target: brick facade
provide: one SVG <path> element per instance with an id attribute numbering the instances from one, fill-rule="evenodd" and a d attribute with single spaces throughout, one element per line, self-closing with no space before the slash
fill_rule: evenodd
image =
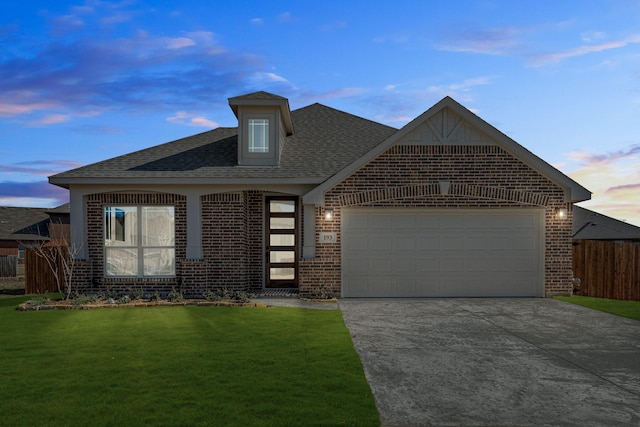
<path id="1" fill-rule="evenodd" d="M 315 259 L 301 261 L 301 293 L 318 293 L 339 295 L 341 290 L 340 279 L 341 274 L 340 227 L 341 209 L 345 207 L 401 207 L 424 208 L 521 208 L 542 207 L 546 208 L 545 249 L 545 296 L 571 293 L 571 206 L 565 202 L 563 190 L 543 176 L 496 145 L 395 145 L 330 190 L 325 195 L 325 207 L 334 209 L 334 220 L 330 222 L 321 221 L 319 208 L 316 213 L 316 238 L 322 232 L 335 232 L 339 235 L 336 243 L 317 245 Z M 569 218 L 560 220 L 555 217 L 555 208 L 568 208 Z M 449 181 L 449 194 L 441 194 L 439 181 Z"/>
<path id="2" fill-rule="evenodd" d="M 76 290 L 83 293 L 94 293 L 101 290 L 122 293 L 137 288 L 165 293 L 178 286 L 187 296 L 200 297 L 207 291 L 219 288 L 228 288 L 258 292 L 264 287 L 264 237 L 265 193 L 258 191 L 233 192 L 201 196 L 202 240 L 202 259 L 186 259 L 186 198 L 180 195 L 161 193 L 95 194 L 86 197 L 88 258 L 78 262 L 74 278 Z M 543 207 L 546 211 L 545 244 L 545 295 L 571 293 L 571 205 L 564 202 L 564 190 L 496 145 L 395 145 L 325 193 L 325 207 L 334 209 L 334 221 L 323 221 L 323 208 L 316 207 L 316 243 L 320 232 L 336 232 L 338 237 L 336 243 L 317 244 L 315 259 L 299 259 L 299 285 L 301 296 L 341 295 L 341 272 L 340 227 L 341 209 L 347 207 L 469 208 L 520 208 Z M 167 279 L 120 279 L 104 277 L 103 214 L 106 205 L 172 205 L 175 209 L 176 277 Z M 555 218 L 555 210 L 561 207 L 569 209 L 569 218 L 561 220 Z M 448 194 L 442 194 L 439 181 L 449 181 Z"/>

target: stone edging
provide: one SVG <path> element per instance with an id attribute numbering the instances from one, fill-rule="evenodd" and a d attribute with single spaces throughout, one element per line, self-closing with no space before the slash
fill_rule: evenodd
<path id="1" fill-rule="evenodd" d="M 184 306 L 212 306 L 235 307 L 256 307 L 267 308 L 267 304 L 253 302 L 243 303 L 239 303 L 224 301 L 194 301 L 172 302 L 167 301 L 147 302 L 138 302 L 122 304 L 115 303 L 111 304 L 107 303 L 97 303 L 77 305 L 67 304 L 54 304 L 32 305 L 26 302 L 19 305 L 15 310 L 22 311 L 39 311 L 62 310 L 82 310 L 105 309 L 130 308 L 147 307 L 161 307 Z"/>

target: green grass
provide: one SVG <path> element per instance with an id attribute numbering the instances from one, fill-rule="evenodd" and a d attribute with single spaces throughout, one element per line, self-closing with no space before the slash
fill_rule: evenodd
<path id="1" fill-rule="evenodd" d="M 360 362 L 339 311 L 284 308 L 167 307 L 31 312 L 15 312 L 16 305 L 29 297 L 0 299 L 0 417 L 2 426 L 48 425 L 137 426 L 300 426 L 380 425 L 379 417 Z"/>
<path id="2" fill-rule="evenodd" d="M 563 301 L 579 305 L 593 309 L 633 319 L 640 320 L 640 301 L 636 301 L 618 300 L 610 299 L 579 296 L 566 297 L 560 296 L 553 298 Z"/>

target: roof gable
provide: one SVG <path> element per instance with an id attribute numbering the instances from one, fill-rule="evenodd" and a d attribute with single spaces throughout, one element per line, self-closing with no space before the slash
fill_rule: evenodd
<path id="1" fill-rule="evenodd" d="M 564 189 L 566 201 L 576 202 L 590 199 L 591 193 L 583 187 L 546 162 L 541 159 L 457 102 L 452 97 L 445 97 L 440 101 L 363 156 L 357 159 L 342 170 L 304 196 L 304 203 L 315 204 L 323 204 L 325 192 L 395 144 L 472 145 L 480 144 L 485 145 L 497 145 Z"/>

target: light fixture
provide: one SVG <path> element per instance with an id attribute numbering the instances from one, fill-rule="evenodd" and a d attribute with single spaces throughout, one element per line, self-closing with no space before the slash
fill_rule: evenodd
<path id="1" fill-rule="evenodd" d="M 333 219 L 334 214 L 333 209 L 329 208 L 330 209 L 325 209 L 324 216 L 325 220 L 328 221 L 332 221 Z"/>
<path id="2" fill-rule="evenodd" d="M 555 212 L 555 215 L 557 219 L 566 219 L 568 215 L 568 211 L 567 208 L 557 208 Z"/>

